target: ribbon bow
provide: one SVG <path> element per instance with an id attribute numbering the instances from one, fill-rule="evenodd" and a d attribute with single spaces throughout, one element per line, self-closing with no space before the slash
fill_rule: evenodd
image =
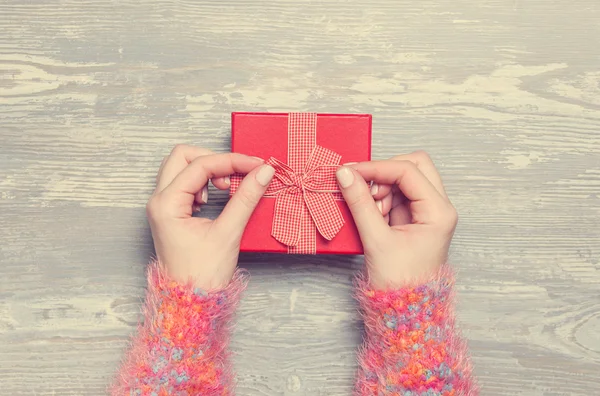
<path id="1" fill-rule="evenodd" d="M 275 239 L 288 247 L 288 253 L 316 254 L 316 234 L 317 230 L 327 240 L 333 239 L 344 225 L 344 219 L 336 202 L 343 199 L 338 187 L 335 174 L 341 160 L 341 155 L 316 144 L 316 127 L 317 115 L 313 113 L 289 113 L 288 118 L 288 132 L 287 163 L 272 157 L 266 162 L 275 168 L 275 175 L 266 192 L 264 197 L 276 198 L 271 233 Z M 231 176 L 231 193 L 234 193 L 242 179 L 242 175 Z"/>
<path id="2" fill-rule="evenodd" d="M 301 220 L 305 215 L 304 210 L 308 211 L 313 224 L 321 235 L 328 240 L 333 239 L 344 225 L 344 221 L 333 194 L 339 191 L 335 175 L 341 159 L 341 155 L 320 146 L 316 145 L 310 155 L 303 170 L 299 172 L 294 171 L 290 166 L 272 157 L 266 162 L 276 169 L 274 178 L 264 196 L 276 196 L 276 200 L 271 234 L 275 239 L 289 247 L 295 247 L 299 253 L 314 253 L 317 247 L 309 241 L 314 241 L 314 237 L 303 240 L 301 232 L 304 225 Z M 315 234 L 311 229 L 306 231 Z"/>

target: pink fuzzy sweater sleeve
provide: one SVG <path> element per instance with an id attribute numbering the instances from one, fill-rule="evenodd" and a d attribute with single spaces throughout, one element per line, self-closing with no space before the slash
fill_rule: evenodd
<path id="1" fill-rule="evenodd" d="M 145 318 L 132 342 L 131 348 L 127 353 L 111 392 L 112 396 L 143 396 L 192 395 L 221 396 L 234 394 L 234 386 L 229 355 L 227 350 L 232 316 L 246 282 L 244 275 L 238 272 L 228 287 L 220 291 L 207 293 L 190 285 L 182 285 L 167 278 L 156 263 L 151 263 L 148 275 L 148 291 L 144 310 Z"/>
<path id="2" fill-rule="evenodd" d="M 473 379 L 465 342 L 461 339 L 456 330 L 453 309 L 453 275 L 446 265 L 438 274 L 425 282 L 393 290 L 372 290 L 364 278 L 359 280 L 357 294 L 365 320 L 365 335 L 364 344 L 359 356 L 360 367 L 355 393 L 360 396 L 375 395 L 422 396 L 474 396 L 479 394 Z"/>

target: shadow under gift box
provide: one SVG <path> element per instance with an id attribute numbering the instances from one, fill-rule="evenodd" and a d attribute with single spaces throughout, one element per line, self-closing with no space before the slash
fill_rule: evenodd
<path id="1" fill-rule="evenodd" d="M 288 113 L 268 113 L 234 112 L 232 116 L 232 151 L 265 159 L 272 157 L 288 164 Z M 354 162 L 369 161 L 371 154 L 371 133 L 372 117 L 368 114 L 317 114 L 316 129 L 316 144 L 341 155 L 340 164 Z M 254 252 L 288 253 L 288 247 L 271 236 L 271 231 L 276 197 L 264 197 L 254 212 L 245 230 L 241 243 L 241 251 Z M 363 254 L 363 248 L 354 221 L 344 200 L 335 200 L 344 220 L 344 225 L 331 241 L 326 240 L 316 229 L 316 254 Z"/>

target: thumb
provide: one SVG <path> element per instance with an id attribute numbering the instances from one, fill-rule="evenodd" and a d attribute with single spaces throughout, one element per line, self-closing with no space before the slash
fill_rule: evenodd
<path id="1" fill-rule="evenodd" d="M 342 166 L 337 170 L 336 175 L 343 196 L 351 212 L 359 232 L 362 242 L 366 246 L 389 230 L 389 226 L 385 221 L 380 211 L 377 207 L 366 182 L 359 173 L 350 167 Z"/>
<path id="2" fill-rule="evenodd" d="M 215 220 L 216 226 L 220 228 L 229 235 L 241 236 L 254 210 L 260 201 L 272 179 L 276 170 L 272 166 L 264 164 L 247 174 L 241 182 L 239 187 L 228 202 L 220 216 Z"/>

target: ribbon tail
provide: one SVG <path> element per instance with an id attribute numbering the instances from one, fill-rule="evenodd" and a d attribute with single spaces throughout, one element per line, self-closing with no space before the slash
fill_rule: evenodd
<path id="1" fill-rule="evenodd" d="M 299 242 L 301 225 L 299 219 L 301 218 L 304 208 L 303 198 L 301 194 L 285 193 L 279 193 L 276 198 L 271 234 L 278 241 L 287 246 L 297 246 Z"/>
<path id="2" fill-rule="evenodd" d="M 306 191 L 305 194 L 305 201 L 309 212 L 319 233 L 327 240 L 332 240 L 344 225 L 344 220 L 337 204 L 334 199 L 333 195 L 329 193 L 321 193 Z"/>

